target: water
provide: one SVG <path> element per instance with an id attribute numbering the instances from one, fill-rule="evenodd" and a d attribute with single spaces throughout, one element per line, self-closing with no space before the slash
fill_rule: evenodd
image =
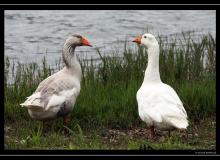
<path id="1" fill-rule="evenodd" d="M 177 34 L 185 31 L 194 30 L 200 33 L 210 33 L 215 36 L 216 30 L 216 11 L 212 10 L 133 10 L 57 10 L 5 10 L 5 56 L 7 56 L 15 61 L 19 61 L 23 63 L 35 62 L 40 63 L 45 55 L 48 63 L 52 65 L 60 58 L 63 44 L 68 35 L 74 33 L 78 33 L 88 38 L 92 45 L 98 48 L 102 51 L 113 49 L 118 40 L 123 41 L 127 40 L 129 41 L 128 45 L 135 46 L 135 44 L 130 42 L 133 38 L 133 37 L 142 33 L 148 29 L 156 35 L 168 35 Z M 76 50 L 78 56 L 85 58 L 97 58 L 98 56 L 94 48 L 86 47 L 81 47 Z M 122 46 L 125 43 L 121 43 Z"/>

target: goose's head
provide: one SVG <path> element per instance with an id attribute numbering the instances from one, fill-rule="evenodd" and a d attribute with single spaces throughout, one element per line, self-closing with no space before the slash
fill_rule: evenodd
<path id="1" fill-rule="evenodd" d="M 91 43 L 84 37 L 78 34 L 74 34 L 70 36 L 66 39 L 65 44 L 67 44 L 71 46 L 88 46 L 92 47 Z"/>
<path id="2" fill-rule="evenodd" d="M 155 45 L 155 44 L 159 44 L 158 43 L 155 37 L 155 36 L 149 33 L 145 33 L 147 34 L 144 34 L 141 36 L 136 37 L 132 42 L 133 42 L 144 45 L 146 48 L 149 48 Z"/>

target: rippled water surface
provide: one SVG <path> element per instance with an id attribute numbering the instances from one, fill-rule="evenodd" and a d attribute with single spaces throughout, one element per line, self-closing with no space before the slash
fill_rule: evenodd
<path id="1" fill-rule="evenodd" d="M 210 10 L 140 10 L 62 10 L 7 10 L 5 12 L 5 55 L 11 59 L 18 60 L 22 63 L 35 62 L 40 62 L 44 55 L 49 63 L 54 63 L 55 59 L 59 59 L 61 55 L 62 46 L 67 36 L 73 33 L 79 33 L 88 38 L 95 47 L 99 47 L 102 51 L 112 49 L 118 40 L 131 40 L 136 35 L 142 33 L 148 29 L 155 34 L 168 35 L 181 33 L 183 31 L 193 30 L 204 33 L 210 33 L 215 35 L 216 31 L 216 11 Z M 81 47 L 76 50 L 78 55 L 85 56 L 85 51 L 88 58 L 92 57 L 95 58 L 98 56 L 94 48 L 85 47 Z M 128 45 L 134 46 L 136 44 L 128 43 Z"/>

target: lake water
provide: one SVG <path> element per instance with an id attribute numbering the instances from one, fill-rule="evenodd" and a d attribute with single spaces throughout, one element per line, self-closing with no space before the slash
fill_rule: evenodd
<path id="1" fill-rule="evenodd" d="M 78 33 L 88 38 L 94 47 L 98 47 L 102 51 L 108 50 L 114 48 L 118 40 L 121 41 L 129 40 L 128 45 L 135 46 L 135 44 L 130 42 L 134 36 L 138 35 L 148 28 L 153 33 L 167 36 L 180 33 L 184 31 L 194 30 L 198 33 L 210 33 L 215 36 L 216 32 L 216 11 L 212 10 L 5 10 L 5 56 L 7 56 L 15 61 L 19 61 L 23 63 L 35 62 L 40 63 L 43 57 L 45 56 L 49 64 L 52 64 L 61 57 L 62 46 L 67 36 L 73 33 Z M 88 58 L 96 58 L 98 56 L 94 48 L 86 47 L 81 47 L 76 50 L 78 56 L 85 57 L 85 53 Z"/>

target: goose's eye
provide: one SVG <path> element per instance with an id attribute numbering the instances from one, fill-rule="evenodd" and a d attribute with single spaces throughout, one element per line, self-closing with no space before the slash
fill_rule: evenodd
<path id="1" fill-rule="evenodd" d="M 147 37 L 148 36 L 144 36 L 145 40 Z"/>

